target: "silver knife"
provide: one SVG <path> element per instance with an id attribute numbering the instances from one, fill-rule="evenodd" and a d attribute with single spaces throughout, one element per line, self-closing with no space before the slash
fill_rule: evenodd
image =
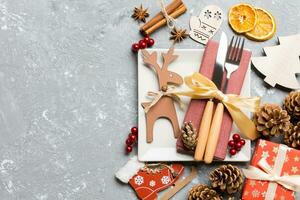
<path id="1" fill-rule="evenodd" d="M 197 161 L 203 161 L 203 160 L 208 163 L 211 163 L 213 158 L 214 152 L 215 150 L 212 151 L 208 153 L 208 157 L 206 154 L 210 149 L 211 148 L 208 143 L 212 143 L 213 142 L 209 141 L 211 130 L 210 131 L 213 120 L 212 122 L 213 112 L 214 103 L 211 98 L 207 103 L 204 110 L 201 123 L 199 129 L 197 146 L 195 151 L 194 158 Z M 222 81 L 225 61 L 227 49 L 227 38 L 224 32 L 222 32 L 219 44 L 213 75 L 212 81 L 215 83 L 219 90 L 221 87 Z M 221 122 L 223 120 L 220 120 L 220 124 Z M 205 158 L 204 156 L 205 153 Z"/>
<path id="2" fill-rule="evenodd" d="M 206 146 L 207 146 L 204 157 L 204 162 L 208 164 L 212 162 L 213 160 L 220 134 L 224 109 L 224 105 L 220 102 L 219 102 L 216 107 L 213 117 L 211 121 L 210 128 L 209 132 Z M 226 33 L 222 32 L 219 44 L 216 61 L 212 80 L 216 85 L 219 89 L 221 89 L 222 81 L 223 77 L 224 67 L 227 50 L 227 40 Z"/>
<path id="3" fill-rule="evenodd" d="M 217 53 L 217 55 L 214 70 L 212 80 L 216 85 L 219 88 L 217 89 L 221 89 L 222 80 L 223 76 L 225 60 L 227 51 L 227 37 L 225 33 L 223 32 L 222 32 Z"/>

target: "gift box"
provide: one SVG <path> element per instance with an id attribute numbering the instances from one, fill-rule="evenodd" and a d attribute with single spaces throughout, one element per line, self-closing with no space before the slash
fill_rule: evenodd
<path id="1" fill-rule="evenodd" d="M 290 148 L 283 144 L 279 144 L 264 140 L 259 140 L 256 147 L 250 166 L 247 170 L 243 170 L 245 175 L 247 179 L 244 186 L 242 196 L 242 200 L 295 200 L 295 192 L 292 190 L 298 190 L 300 182 L 299 180 L 300 170 L 300 151 L 295 149 Z"/>

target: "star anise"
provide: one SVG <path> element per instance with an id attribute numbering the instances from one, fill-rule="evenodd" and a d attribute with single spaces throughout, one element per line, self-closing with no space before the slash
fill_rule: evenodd
<path id="1" fill-rule="evenodd" d="M 143 8 L 142 4 L 139 8 L 137 7 L 135 7 L 133 13 L 131 17 L 138 21 L 141 21 L 145 23 L 146 21 L 146 19 L 144 18 L 149 17 L 149 15 L 147 11 L 149 9 L 143 9 Z"/>
<path id="2" fill-rule="evenodd" d="M 176 42 L 180 42 L 188 36 L 187 32 L 186 34 L 186 29 L 177 29 L 175 26 L 171 32 L 170 40 L 174 40 L 175 44 Z"/>

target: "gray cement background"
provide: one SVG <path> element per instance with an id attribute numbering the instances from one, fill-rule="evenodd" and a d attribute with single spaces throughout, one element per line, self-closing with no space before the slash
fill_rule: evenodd
<path id="1" fill-rule="evenodd" d="M 138 32 L 139 25 L 130 17 L 133 7 L 139 5 L 142 1 L 122 0 L 0 0 L 0 166 L 0 199 L 7 200 L 122 200 L 135 199 L 135 194 L 129 186 L 120 184 L 114 177 L 114 173 L 129 160 L 124 154 L 124 142 L 130 128 L 137 124 L 137 80 L 136 57 L 130 51 L 131 44 L 141 38 Z M 277 35 L 283 36 L 300 33 L 300 0 L 255 0 L 249 2 L 256 6 L 268 9 L 277 19 Z M 215 4 L 220 6 L 226 14 L 230 6 L 241 1 L 233 0 L 229 1 L 213 0 L 209 1 L 197 0 L 184 0 L 189 11 L 177 20 L 182 27 L 189 28 L 188 22 L 191 15 L 197 15 L 206 5 Z M 252 94 L 261 96 L 264 102 L 281 103 L 286 93 L 278 89 L 270 88 L 252 71 Z M 151 36 L 156 40 L 155 48 L 168 48 L 171 43 L 168 39 L 169 35 L 167 28 L 163 28 Z M 262 55 L 262 47 L 278 44 L 275 37 L 269 41 L 261 43 L 247 41 L 246 47 L 253 50 L 254 55 Z M 198 165 L 199 175 L 192 183 L 207 182 L 207 173 L 218 165 L 207 166 Z M 159 11 L 157 0 L 144 0 L 143 5 L 148 8 L 152 16 Z M 175 48 L 202 48 L 204 47 L 188 39 Z M 177 200 L 185 199 L 191 184 L 173 198 Z M 230 37 L 232 33 L 226 21 L 222 24 L 222 28 Z"/>

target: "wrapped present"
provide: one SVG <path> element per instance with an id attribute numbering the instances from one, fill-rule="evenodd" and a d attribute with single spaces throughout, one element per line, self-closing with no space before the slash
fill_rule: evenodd
<path id="1" fill-rule="evenodd" d="M 279 144 L 264 140 L 259 140 L 256 147 L 255 152 L 252 159 L 250 167 L 247 169 L 242 169 L 247 179 L 243 191 L 242 196 L 242 200 L 295 200 L 295 191 L 300 191 L 300 151 L 295 149 L 290 148 L 283 144 Z"/>

